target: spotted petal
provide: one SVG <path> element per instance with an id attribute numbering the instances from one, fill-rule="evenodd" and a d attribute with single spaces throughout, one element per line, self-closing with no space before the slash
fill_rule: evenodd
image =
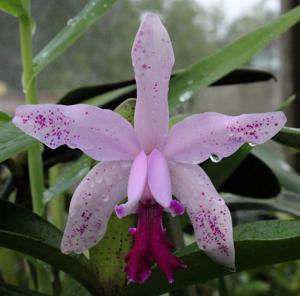
<path id="1" fill-rule="evenodd" d="M 167 138 L 169 114 L 168 107 L 168 86 L 172 68 L 174 63 L 174 57 L 171 42 L 168 34 L 157 15 L 153 14 L 146 14 L 144 17 L 134 42 L 132 50 L 132 59 L 135 71 L 135 76 L 137 87 L 137 100 L 135 112 L 134 125 L 137 135 L 143 148 L 148 155 L 154 148 L 163 148 Z"/>
<path id="2" fill-rule="evenodd" d="M 170 162 L 170 167 L 173 190 L 173 194 L 184 204 L 193 225 L 198 246 L 210 257 L 215 261 L 231 268 L 234 268 L 235 264 L 234 262 L 235 258 L 233 241 L 231 216 L 229 210 L 222 199 L 217 192 L 206 174 L 199 166 L 195 165 L 172 162 Z"/>
<path id="3" fill-rule="evenodd" d="M 204 161 L 212 155 L 219 158 L 226 157 L 235 152 L 239 147 L 245 143 L 259 144 L 263 143 L 273 137 L 285 125 L 286 118 L 283 112 L 276 112 L 252 114 L 246 114 L 238 116 L 229 116 L 218 113 L 208 112 L 191 116 L 178 123 L 170 130 L 168 142 L 163 153 L 167 158 L 186 163 L 200 163 Z"/>
<path id="4" fill-rule="evenodd" d="M 127 195 L 127 185 L 131 162 L 129 161 L 111 161 L 101 163 L 96 165 L 83 180 L 77 188 L 70 204 L 69 215 L 62 242 L 61 247 L 62 252 L 67 253 L 72 251 L 79 253 L 89 248 L 97 243 L 102 238 L 105 233 L 108 220 L 112 213 L 116 204 Z"/>
<path id="5" fill-rule="evenodd" d="M 132 127 L 129 122 L 116 113 L 111 111 L 88 105 L 81 104 L 70 106 L 46 104 L 40 105 L 25 105 L 18 107 L 15 116 L 13 120 L 14 124 L 28 134 L 42 142 L 51 148 L 56 148 L 64 144 L 72 148 L 78 148 L 88 155 L 97 160 L 105 161 L 114 160 L 124 160 L 133 159 L 140 150 L 139 145 Z"/>

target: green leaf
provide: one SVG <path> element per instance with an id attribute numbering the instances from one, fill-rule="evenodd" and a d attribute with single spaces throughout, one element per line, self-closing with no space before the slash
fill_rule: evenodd
<path id="1" fill-rule="evenodd" d="M 228 192 L 239 195 L 243 196 L 247 196 L 253 198 L 271 198 L 277 196 L 281 191 L 281 185 L 275 173 L 271 169 L 266 162 L 265 162 L 258 157 L 250 153 L 240 164 L 221 187 L 218 189 L 222 192 Z"/>
<path id="2" fill-rule="evenodd" d="M 272 139 L 279 143 L 285 145 L 299 150 L 300 148 L 300 129 L 296 128 L 289 127 L 285 127 L 281 129 L 281 131 Z"/>
<path id="3" fill-rule="evenodd" d="M 109 221 L 106 234 L 98 244 L 90 249 L 90 258 L 93 270 L 102 286 L 106 295 L 119 295 L 126 285 L 126 273 L 124 272 L 125 264 L 124 258 L 128 253 L 132 246 L 132 238 L 128 233 L 128 228 L 136 225 L 135 216 L 131 215 L 121 219 L 118 218 L 114 215 L 112 215 Z"/>
<path id="4" fill-rule="evenodd" d="M 210 178 L 212 182 L 216 188 L 220 188 L 221 186 L 231 175 L 238 167 L 243 160 L 245 160 L 252 148 L 247 144 L 245 144 L 236 152 L 230 156 L 222 159 L 219 163 L 215 163 L 210 160 L 208 160 L 202 164 L 201 165 L 202 169 L 203 168 Z"/>
<path id="5" fill-rule="evenodd" d="M 12 285 L 2 282 L 0 282 L 0 294 L 3 296 L 46 296 L 48 295 L 44 294 L 31 290 L 25 288 Z"/>
<path id="6" fill-rule="evenodd" d="M 277 110 L 278 111 L 283 111 L 289 107 L 295 100 L 296 99 L 296 95 L 292 95 L 290 96 L 285 100 L 284 100 Z"/>
<path id="7" fill-rule="evenodd" d="M 79 159 L 66 166 L 63 170 L 61 174 L 57 179 L 56 183 L 54 184 L 44 192 L 43 201 L 45 203 L 47 203 L 55 197 L 58 196 L 66 191 L 71 187 L 77 184 L 89 171 L 91 167 L 92 161 L 88 156 L 82 155 Z"/>
<path id="8" fill-rule="evenodd" d="M 136 99 L 127 99 L 127 100 L 120 104 L 114 111 L 118 113 L 123 117 L 129 121 L 133 126 L 134 122 L 134 114 L 136 102 Z"/>
<path id="9" fill-rule="evenodd" d="M 90 291 L 94 293 L 99 290 L 97 282 L 89 268 L 88 260 L 83 255 L 65 255 L 61 253 L 59 247 L 62 235 L 62 233 L 54 226 L 39 216 L 29 211 L 14 204 L 1 200 L 0 201 L 0 246 L 18 251 L 39 259 L 56 267 L 67 273 L 82 284 Z"/>
<path id="10" fill-rule="evenodd" d="M 247 62 L 256 54 L 270 43 L 274 39 L 278 37 L 287 30 L 294 25 L 300 20 L 300 8 L 299 6 L 294 9 L 254 31 L 247 34 L 224 48 L 215 54 L 209 56 L 192 65 L 178 75 L 171 81 L 170 87 L 169 98 L 170 110 L 173 111 L 183 102 L 191 98 L 195 92 L 200 90 L 216 81 L 228 73 Z"/>
<path id="11" fill-rule="evenodd" d="M 27 135 L 17 128 L 10 122 L 0 122 L 0 162 L 1 162 L 15 155 L 16 154 L 28 149 L 30 147 L 37 143 L 37 141 Z"/>
<path id="12" fill-rule="evenodd" d="M 277 177 L 281 184 L 281 185 L 285 190 L 294 192 L 300 194 L 300 175 L 283 159 L 279 157 L 279 156 L 262 145 L 255 147 L 252 151 L 252 153 L 265 162 L 273 171 Z"/>
<path id="13" fill-rule="evenodd" d="M 300 259 L 300 221 L 285 221 L 274 220 L 270 221 L 263 221 L 236 226 L 234 231 L 235 237 L 236 260 L 237 272 L 259 267 Z M 125 295 L 139 295 L 148 296 L 158 295 L 184 287 L 188 285 L 204 282 L 233 273 L 229 269 L 215 263 L 206 256 L 203 251 L 200 251 L 196 244 L 192 244 L 175 253 L 184 260 L 188 267 L 185 269 L 177 272 L 174 283 L 170 285 L 156 266 L 149 281 L 142 285 L 131 285 L 126 288 Z"/>
<path id="14" fill-rule="evenodd" d="M 290 192 L 283 192 L 275 198 L 267 199 L 262 199 L 252 198 L 231 194 L 222 194 L 222 196 L 229 207 L 231 211 L 242 210 L 264 210 L 280 212 L 286 213 L 294 216 L 300 219 L 300 195 Z"/>
<path id="15" fill-rule="evenodd" d="M 99 85 L 80 87 L 69 92 L 60 99 L 58 103 L 67 105 L 76 104 L 83 102 L 98 106 L 105 106 L 112 109 L 126 99 L 130 97 L 136 97 L 136 87 L 134 78 L 129 80 Z M 214 82 L 211 86 L 230 85 L 243 83 L 247 83 L 270 80 L 271 79 L 276 79 L 273 74 L 267 72 L 254 69 L 237 69 L 226 75 L 219 80 Z M 183 70 L 179 70 L 172 74 L 172 78 L 173 78 L 180 74 Z M 114 105 L 109 103 L 114 102 Z"/>
<path id="16" fill-rule="evenodd" d="M 52 62 L 58 57 L 89 29 L 90 26 L 94 23 L 113 5 L 116 0 L 90 0 L 85 6 L 79 13 L 78 15 L 71 19 L 67 21 L 67 26 L 54 37 L 37 55 L 34 59 L 34 77 L 43 69 Z"/>
<path id="17" fill-rule="evenodd" d="M 26 12 L 24 8 L 21 0 L 0 0 L 0 9 L 13 16 L 18 17 L 25 15 L 26 15 Z"/>
<path id="18" fill-rule="evenodd" d="M 11 120 L 11 116 L 7 113 L 2 111 L 0 111 L 0 122 L 7 122 Z"/>

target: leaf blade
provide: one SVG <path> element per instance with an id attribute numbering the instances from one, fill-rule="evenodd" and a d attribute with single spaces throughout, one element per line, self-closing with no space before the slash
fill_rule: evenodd
<path id="1" fill-rule="evenodd" d="M 191 98 L 195 92 L 200 90 L 222 77 L 236 68 L 242 65 L 267 45 L 274 39 L 280 35 L 300 20 L 300 5 L 292 10 L 264 26 L 256 30 L 245 35 L 236 41 L 228 45 L 217 53 L 207 57 L 194 64 L 183 71 L 171 81 L 170 87 L 169 98 L 170 110 L 173 111 L 183 102 Z"/>
<path id="2" fill-rule="evenodd" d="M 283 221 L 278 220 L 274 221 L 263 221 L 236 226 L 234 233 L 235 237 L 237 272 L 257 267 L 265 266 L 298 259 L 300 258 L 299 250 L 300 244 L 300 221 L 293 220 L 289 221 Z M 233 273 L 230 270 L 211 261 L 203 252 L 199 250 L 196 244 L 192 244 L 177 252 L 177 255 L 182 258 L 189 268 L 178 272 L 172 285 L 169 285 L 157 268 L 155 268 L 152 276 L 149 281 L 142 286 L 134 285 L 128 286 L 125 291 L 125 295 L 137 295 L 141 292 L 144 296 L 157 295 L 196 283 L 205 282 L 214 278 L 227 275 Z"/>
<path id="3" fill-rule="evenodd" d="M 78 15 L 68 21 L 67 26 L 60 31 L 34 58 L 34 77 L 49 64 L 55 60 L 59 56 L 68 48 L 80 37 L 86 32 L 91 25 L 95 22 L 113 5 L 116 0 L 90 0 L 79 13 Z"/>

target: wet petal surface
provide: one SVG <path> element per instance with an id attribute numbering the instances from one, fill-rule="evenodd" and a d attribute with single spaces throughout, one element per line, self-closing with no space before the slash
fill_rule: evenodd
<path id="1" fill-rule="evenodd" d="M 16 126 L 28 134 L 42 142 L 49 147 L 53 149 L 65 144 L 72 148 L 78 148 L 88 155 L 96 160 L 106 161 L 115 160 L 125 160 L 134 159 L 140 150 L 139 145 L 132 127 L 129 122 L 113 111 L 103 109 L 93 106 L 81 104 L 70 106 L 47 104 L 42 104 L 38 105 L 24 105 L 17 108 L 13 122 Z"/>
<path id="2" fill-rule="evenodd" d="M 270 139 L 285 125 L 286 118 L 283 112 L 276 112 L 252 114 L 246 114 L 238 116 L 230 116 L 218 113 L 210 112 L 201 114 L 193 115 L 174 125 L 170 131 L 168 141 L 163 153 L 168 159 L 172 159 L 176 161 L 195 164 L 200 163 L 211 157 L 217 161 L 232 154 L 245 143 L 261 144 Z"/>
<path id="3" fill-rule="evenodd" d="M 130 172 L 131 162 L 127 161 L 112 161 L 98 164 L 90 171 L 77 188 L 72 198 L 70 206 L 68 219 L 61 245 L 62 252 L 67 253 L 72 251 L 80 253 L 96 244 L 105 234 L 107 223 L 116 204 L 121 200 L 126 197 L 129 172 Z"/>
<path id="4" fill-rule="evenodd" d="M 147 14 L 144 17 L 135 39 L 132 50 L 132 59 L 134 67 L 137 87 L 137 98 L 134 121 L 134 127 L 143 149 L 148 154 L 155 148 L 163 148 L 167 138 L 169 117 L 168 104 L 168 97 L 169 81 L 174 61 L 173 51 L 170 39 L 168 34 L 157 15 L 153 14 Z"/>
<path id="5" fill-rule="evenodd" d="M 199 247 L 209 256 L 215 261 L 231 268 L 235 267 L 235 260 L 231 217 L 230 212 L 224 201 L 220 196 L 203 170 L 199 166 L 194 165 L 170 162 L 170 167 L 173 190 L 173 194 L 185 205 L 186 209 L 194 228 L 196 240 Z"/>

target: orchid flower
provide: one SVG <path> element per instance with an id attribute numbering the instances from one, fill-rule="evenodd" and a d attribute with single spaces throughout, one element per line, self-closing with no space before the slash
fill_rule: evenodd
<path id="1" fill-rule="evenodd" d="M 143 283 L 151 275 L 151 264 L 155 261 L 171 283 L 176 271 L 186 265 L 171 252 L 172 244 L 168 241 L 162 221 L 163 210 L 177 216 L 186 210 L 193 225 L 197 244 L 211 259 L 230 268 L 235 268 L 235 255 L 230 211 L 199 164 L 211 157 L 220 159 L 236 152 L 240 146 L 246 143 L 261 144 L 273 137 L 285 125 L 286 117 L 282 112 L 276 112 L 230 116 L 211 112 L 193 115 L 176 124 L 169 130 L 168 86 L 174 61 L 173 51 L 169 35 L 156 14 L 145 14 L 133 44 L 132 57 L 137 88 L 137 97 L 133 128 L 130 123 L 115 112 L 84 104 L 68 106 L 50 104 L 36 105 L 24 105 L 17 108 L 13 121 L 16 126 L 53 149 L 65 144 L 72 148 L 78 148 L 97 161 L 101 161 L 90 171 L 77 188 L 71 201 L 68 219 L 61 244 L 61 250 L 65 253 L 72 252 L 80 253 L 96 244 L 105 234 L 108 220 L 113 212 L 120 218 L 137 212 L 138 218 L 137 227 L 128 229 L 134 238 L 134 244 L 126 259 L 126 271 L 129 282 Z M 119 204 L 127 196 L 127 202 Z"/>

